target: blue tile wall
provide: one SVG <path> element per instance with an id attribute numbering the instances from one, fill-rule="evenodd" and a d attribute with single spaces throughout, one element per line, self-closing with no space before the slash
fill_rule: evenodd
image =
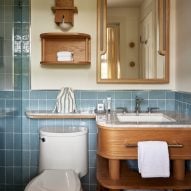
<path id="1" fill-rule="evenodd" d="M 7 28 L 4 32 L 7 39 L 14 39 L 14 50 L 13 55 L 11 48 L 7 49 L 5 55 L 8 59 L 12 54 L 14 57 L 14 87 L 12 91 L 0 91 L 0 114 L 1 112 L 0 123 L 0 178 L 0 191 L 23 191 L 22 170 L 22 108 L 22 47 L 22 12 L 21 6 L 17 4 L 22 1 L 19 0 L 4 0 L 0 2 L 0 9 L 5 6 L 5 10 L 0 11 L 0 30 L 3 29 L 2 22 L 4 25 L 4 29 Z M 5 115 L 1 114 L 9 110 L 13 110 L 13 112 Z M 14 29 L 14 32 L 12 35 L 12 29 Z M 10 50 L 11 50 L 11 54 L 8 54 Z M 14 34 L 14 38 L 11 37 Z M 12 60 L 6 60 L 10 62 Z M 14 21 L 11 19 L 14 18 Z M 10 11 L 8 11 L 8 7 Z"/>
<path id="2" fill-rule="evenodd" d="M 91 119 L 83 119 L 45 120 L 40 119 L 38 120 L 28 119 L 25 115 L 25 110 L 53 110 L 55 106 L 56 102 L 56 98 L 59 91 L 51 90 L 47 91 L 38 90 L 40 91 L 23 90 L 24 94 L 22 103 L 23 107 L 23 114 L 22 112 L 23 120 L 22 126 L 23 128 L 22 133 L 23 155 L 23 183 L 25 184 L 33 177 L 37 175 L 38 169 L 39 138 L 39 129 L 43 127 L 78 126 L 87 126 L 89 130 L 88 139 L 89 139 L 88 144 L 88 152 L 89 160 L 88 167 L 89 171 L 87 176 L 83 177 L 82 181 L 84 188 L 84 190 L 88 191 L 92 190 L 96 190 L 96 134 L 97 132 L 95 120 Z M 138 96 L 144 98 L 144 101 L 142 106 L 142 110 L 146 111 L 149 106 L 158 107 L 162 110 L 175 110 L 175 92 L 164 90 L 159 90 L 147 91 L 141 90 L 137 91 L 123 90 L 118 91 L 114 90 L 101 91 L 77 90 L 75 92 L 77 105 L 77 109 L 92 109 L 96 108 L 97 103 L 101 102 L 109 96 L 112 97 L 112 107 L 114 108 L 122 106 L 128 108 L 129 111 L 133 111 L 134 107 L 135 97 Z"/>
<path id="3" fill-rule="evenodd" d="M 185 92 L 176 92 L 175 95 L 175 110 L 180 113 L 183 113 L 190 116 L 191 114 L 191 93 Z M 188 168 L 191 172 L 191 161 L 187 161 L 186 164 L 187 170 Z"/>
<path id="4" fill-rule="evenodd" d="M 175 97 L 175 108 L 177 112 L 178 110 L 178 112 L 186 114 L 191 115 L 191 93 L 181 92 L 176 92 Z"/>

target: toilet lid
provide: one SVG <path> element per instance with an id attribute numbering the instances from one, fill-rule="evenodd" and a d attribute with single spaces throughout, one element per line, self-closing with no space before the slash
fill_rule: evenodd
<path id="1" fill-rule="evenodd" d="M 80 181 L 76 173 L 72 170 L 44 170 L 40 175 L 36 177 L 29 183 L 25 189 L 25 191 L 80 191 L 81 187 Z"/>

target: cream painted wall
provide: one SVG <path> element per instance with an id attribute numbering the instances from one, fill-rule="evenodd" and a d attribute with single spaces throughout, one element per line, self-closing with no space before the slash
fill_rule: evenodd
<path id="1" fill-rule="evenodd" d="M 176 90 L 180 91 L 184 91 L 191 92 L 191 24 L 190 20 L 191 16 L 191 0 L 176 0 Z"/>
<path id="2" fill-rule="evenodd" d="M 96 18 L 96 13 L 97 5 L 96 0 L 74 0 L 75 4 L 78 8 L 78 14 L 75 15 L 74 22 L 74 26 L 69 32 L 77 32 L 86 33 L 91 35 L 91 63 L 90 67 L 78 66 L 80 67 L 65 67 L 67 66 L 60 67 L 40 66 L 41 55 L 41 51 L 40 34 L 46 32 L 61 32 L 59 28 L 54 24 L 54 16 L 50 7 L 54 5 L 54 0 L 32 0 L 31 3 L 31 89 L 35 90 L 40 89 L 59 89 L 64 86 L 68 86 L 74 89 L 84 89 L 88 90 L 107 89 L 174 89 L 175 85 L 174 74 L 174 52 L 171 48 L 171 71 L 170 73 L 171 79 L 169 84 L 159 85 L 148 85 L 120 84 L 122 85 L 110 84 L 107 85 L 103 84 L 96 84 L 96 39 L 97 41 L 96 32 L 96 27 L 97 23 Z M 171 26 L 173 27 L 173 22 L 171 22 Z"/>

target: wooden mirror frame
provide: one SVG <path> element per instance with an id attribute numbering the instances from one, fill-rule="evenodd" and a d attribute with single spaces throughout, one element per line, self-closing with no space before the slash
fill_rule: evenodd
<path id="1" fill-rule="evenodd" d="M 105 84 L 109 83 L 112 84 L 164 84 L 169 83 L 169 39 L 170 17 L 170 0 L 158 0 L 159 14 L 159 48 L 158 53 L 161 55 L 165 56 L 165 65 L 164 78 L 162 79 L 109 79 L 101 79 L 101 55 L 103 55 L 106 51 L 106 38 L 107 16 L 107 0 L 97 0 L 97 83 Z"/>

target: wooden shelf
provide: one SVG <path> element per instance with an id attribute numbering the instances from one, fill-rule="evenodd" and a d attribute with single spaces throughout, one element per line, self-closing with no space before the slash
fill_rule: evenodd
<path id="1" fill-rule="evenodd" d="M 137 171 L 129 169 L 126 162 L 122 160 L 121 161 L 121 168 L 120 179 L 116 180 L 112 180 L 109 176 L 108 161 L 107 159 L 103 158 L 98 155 L 97 158 L 97 179 L 100 185 L 107 189 L 114 189 L 112 190 L 119 189 L 119 190 L 126 189 L 176 189 L 185 189 L 183 190 L 191 189 L 191 172 L 187 172 L 185 177 L 184 180 L 176 180 L 176 179 L 172 177 L 168 178 L 141 178 L 140 174 Z"/>
<path id="2" fill-rule="evenodd" d="M 46 65 L 74 65 L 88 65 L 91 63 L 90 56 L 90 47 L 91 41 L 90 43 L 91 38 L 90 35 L 82 33 L 43 33 L 40 35 L 41 39 L 41 50 L 42 48 L 41 57 L 41 64 Z M 68 51 L 73 53 L 73 61 L 57 61 L 57 52 L 61 52 L 59 51 Z"/>
<path id="3" fill-rule="evenodd" d="M 41 61 L 40 63 L 43 65 L 54 65 L 52 64 L 57 65 L 71 65 L 69 64 L 76 65 L 86 65 L 91 63 L 88 61 L 75 62 L 67 61 L 63 62 L 59 61 L 53 61 L 55 62 L 51 61 Z"/>
<path id="4" fill-rule="evenodd" d="M 26 111 L 26 114 L 28 118 L 33 119 L 95 119 L 95 114 L 93 113 L 70 113 L 66 114 L 58 113 L 54 113 L 51 111 Z"/>

